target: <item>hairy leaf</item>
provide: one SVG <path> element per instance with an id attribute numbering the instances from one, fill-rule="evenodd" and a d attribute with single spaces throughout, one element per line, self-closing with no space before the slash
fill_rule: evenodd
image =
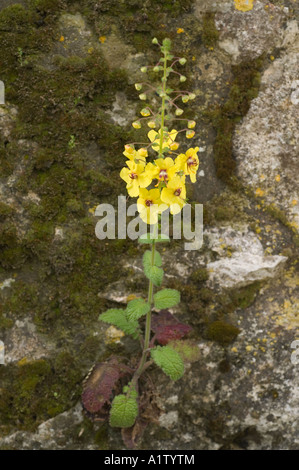
<path id="1" fill-rule="evenodd" d="M 152 358 L 157 365 L 162 369 L 164 373 L 170 377 L 171 379 L 175 381 L 182 377 L 184 370 L 184 365 L 181 357 L 178 352 L 174 350 L 174 349 L 167 345 L 168 346 L 158 346 L 151 350 L 151 354 Z"/>
<path id="2" fill-rule="evenodd" d="M 126 314 L 127 318 L 130 322 L 138 320 L 141 316 L 146 315 L 147 313 L 150 309 L 150 305 L 142 299 L 134 299 L 128 303 L 126 310 Z"/>
<path id="3" fill-rule="evenodd" d="M 156 309 L 164 309 L 173 307 L 179 303 L 180 301 L 180 292 L 174 289 L 163 289 L 155 294 L 154 297 L 154 305 Z"/>
<path id="4" fill-rule="evenodd" d="M 133 426 L 138 415 L 137 392 L 126 395 L 122 394 L 115 397 L 112 403 L 110 414 L 110 425 L 113 427 L 129 428 L 129 427 Z"/>
<path id="5" fill-rule="evenodd" d="M 99 316 L 99 320 L 100 320 L 106 323 L 111 324 L 118 328 L 128 335 L 132 335 L 136 339 L 138 336 L 138 330 L 139 326 L 137 321 L 130 321 L 126 316 L 126 311 L 122 309 L 110 309 L 103 313 Z"/>
<path id="6" fill-rule="evenodd" d="M 146 250 L 143 256 L 143 263 L 144 269 L 146 269 L 152 265 L 152 254 L 150 250 Z M 153 264 L 158 267 L 161 267 L 162 265 L 162 260 L 161 256 L 159 252 L 155 250 L 154 258 L 154 262 Z"/>
<path id="7" fill-rule="evenodd" d="M 85 379 L 83 384 L 82 403 L 84 409 L 92 418 L 99 419 L 104 419 L 108 417 L 108 409 L 114 393 L 121 389 L 120 386 L 120 379 L 128 374 L 128 372 L 123 364 L 119 363 L 117 359 L 113 357 L 109 361 L 95 364 L 91 371 Z"/>
<path id="8" fill-rule="evenodd" d="M 156 336 L 156 340 L 162 345 L 165 345 L 171 341 L 180 339 L 190 332 L 192 329 L 189 325 L 182 323 L 178 320 L 167 310 L 162 310 L 157 314 L 152 316 L 152 320 L 151 327 L 154 332 Z"/>

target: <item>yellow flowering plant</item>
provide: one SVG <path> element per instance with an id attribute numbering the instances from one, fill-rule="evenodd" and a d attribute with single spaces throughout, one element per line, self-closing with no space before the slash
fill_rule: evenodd
<path id="1" fill-rule="evenodd" d="M 126 159 L 125 164 L 120 173 L 120 177 L 125 183 L 129 196 L 137 199 L 137 209 L 142 220 L 151 227 L 151 232 L 140 237 L 139 242 L 150 247 L 143 255 L 144 272 L 149 281 L 147 299 L 134 298 L 128 302 L 126 309 L 110 309 L 100 315 L 99 319 L 140 340 L 142 351 L 136 370 L 130 372 L 124 364 L 108 363 L 98 373 L 101 378 L 100 393 L 105 399 L 95 405 L 94 398 L 94 390 L 86 386 L 83 393 L 83 403 L 89 412 L 100 406 L 101 413 L 114 394 L 113 402 L 109 405 L 111 426 L 132 429 L 139 426 L 138 419 L 142 418 L 142 407 L 145 399 L 139 394 L 140 389 L 139 382 L 142 375 L 149 366 L 155 363 L 173 380 L 179 380 L 184 372 L 184 361 L 189 354 L 182 347 L 178 347 L 177 341 L 190 331 L 190 327 L 179 322 L 167 309 L 174 307 L 180 302 L 180 293 L 174 289 L 162 289 L 155 293 L 153 288 L 161 286 L 163 278 L 162 260 L 157 248 L 158 243 L 170 241 L 164 234 L 158 235 L 159 223 L 162 213 L 168 209 L 172 215 L 179 213 L 186 203 L 186 179 L 190 178 L 191 182 L 195 183 L 199 162 L 197 154 L 200 148 L 193 147 L 184 152 L 178 153 L 179 145 L 177 138 L 181 133 L 185 133 L 186 138 L 192 138 L 195 134 L 195 121 L 176 117 L 183 115 L 183 110 L 176 104 L 180 98 L 183 104 L 195 98 L 195 94 L 187 91 L 174 90 L 168 86 L 167 81 L 170 74 L 177 74 L 181 83 L 187 78 L 175 70 L 174 65 L 184 66 L 186 58 L 175 57 L 170 53 L 171 41 L 165 38 L 161 45 L 156 38 L 152 41 L 159 46 L 163 56 L 154 67 L 142 67 L 141 71 L 146 73 L 149 69 L 162 74 L 161 81 L 157 87 L 145 82 L 135 84 L 136 91 L 142 91 L 138 98 L 146 102 L 152 93 L 160 97 L 160 106 L 156 112 L 149 106 L 142 107 L 141 118 L 133 122 L 133 128 L 138 129 L 146 122 L 148 127 L 148 143 L 127 143 L 123 153 Z M 122 377 L 130 378 L 120 394 L 115 394 L 116 385 Z M 183 124 L 183 129 L 177 130 L 171 124 L 176 120 Z M 111 374 L 109 367 L 113 367 L 115 381 L 111 384 Z M 152 313 L 153 307 L 156 311 L 162 311 L 153 320 Z M 143 335 L 140 324 L 145 319 Z"/>

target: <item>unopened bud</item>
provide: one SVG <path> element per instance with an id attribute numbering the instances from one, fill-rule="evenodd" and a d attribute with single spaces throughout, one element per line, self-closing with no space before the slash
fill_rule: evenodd
<path id="1" fill-rule="evenodd" d="M 185 58 L 181 58 L 180 60 L 179 58 L 179 62 L 181 65 L 185 65 L 187 61 Z"/>
<path id="2" fill-rule="evenodd" d="M 135 84 L 135 88 L 138 92 L 139 91 L 142 89 L 142 84 L 138 83 Z"/>
<path id="3" fill-rule="evenodd" d="M 159 72 L 160 71 L 160 67 L 159 66 L 155 66 L 153 69 L 154 72 Z"/>
<path id="4" fill-rule="evenodd" d="M 196 123 L 194 120 L 190 120 L 189 122 L 188 120 L 188 127 L 189 129 L 193 129 L 195 127 Z"/>
<path id="5" fill-rule="evenodd" d="M 148 127 L 152 128 L 153 130 L 156 126 L 156 125 L 155 121 L 148 121 L 147 123 Z"/>
<path id="6" fill-rule="evenodd" d="M 158 39 L 157 38 L 153 38 L 152 43 L 153 44 L 158 44 Z"/>
<path id="7" fill-rule="evenodd" d="M 134 152 L 134 147 L 128 144 L 126 144 L 125 147 L 125 151 L 126 151 L 131 154 Z"/>
<path id="8" fill-rule="evenodd" d="M 192 100 L 196 98 L 196 95 L 194 93 L 190 93 L 189 95 L 189 99 Z"/>
<path id="9" fill-rule="evenodd" d="M 179 145 L 179 143 L 175 142 L 174 142 L 170 144 L 170 149 L 174 151 L 178 149 Z"/>
<path id="10" fill-rule="evenodd" d="M 178 108 L 177 108 L 175 112 L 176 116 L 178 116 L 182 115 L 184 111 L 182 110 L 184 109 Z"/>
<path id="11" fill-rule="evenodd" d="M 134 121 L 132 124 L 133 128 L 138 129 L 142 128 L 141 127 L 141 125 L 140 121 Z"/>
<path id="12" fill-rule="evenodd" d="M 189 130 L 187 131 L 186 132 L 186 138 L 187 138 L 189 139 L 194 137 L 195 133 L 195 131 L 193 130 Z"/>
<path id="13" fill-rule="evenodd" d="M 143 93 L 139 95 L 140 100 L 146 100 L 147 98 L 146 94 L 144 93 Z"/>
<path id="14" fill-rule="evenodd" d="M 187 78 L 185 77 L 187 76 L 181 75 L 180 78 L 180 82 L 185 82 Z"/>
<path id="15" fill-rule="evenodd" d="M 185 103 L 186 103 L 190 100 L 189 99 L 188 95 L 184 95 L 182 98 L 182 102 Z"/>
<path id="16" fill-rule="evenodd" d="M 140 148 L 137 153 L 142 157 L 147 157 L 148 155 L 148 153 L 146 149 L 144 148 Z"/>
<path id="17" fill-rule="evenodd" d="M 141 67 L 140 71 L 143 73 L 146 73 L 147 72 L 147 68 L 148 67 L 145 66 Z"/>
<path id="18" fill-rule="evenodd" d="M 145 117 L 150 116 L 151 113 L 150 112 L 148 108 L 143 108 L 140 112 L 141 115 Z"/>

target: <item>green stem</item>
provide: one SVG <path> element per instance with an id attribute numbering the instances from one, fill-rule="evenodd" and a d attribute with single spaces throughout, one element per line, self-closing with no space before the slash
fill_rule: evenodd
<path id="1" fill-rule="evenodd" d="M 162 84 L 163 82 L 162 90 L 163 94 L 162 98 L 161 115 L 160 137 L 160 139 L 159 156 L 163 158 L 163 142 L 164 132 L 165 112 L 166 91 L 166 87 L 167 77 L 166 75 L 167 71 L 167 53 L 168 52 L 164 51 L 164 57 L 163 59 L 164 63 L 163 73 Z"/>
<path id="2" fill-rule="evenodd" d="M 131 387 L 135 387 L 139 378 L 143 371 L 147 358 L 149 351 L 150 338 L 151 330 L 151 313 L 153 302 L 153 292 L 154 286 L 152 280 L 150 280 L 148 290 L 148 302 L 150 306 L 149 311 L 146 316 L 145 334 L 144 345 L 142 355 L 139 366 L 136 371 L 131 382 Z M 163 157 L 163 141 L 164 133 L 165 111 L 166 92 L 167 74 L 167 51 L 164 51 L 164 68 L 162 81 L 164 86 L 162 88 L 163 92 L 161 110 L 160 140 L 159 149 L 159 156 Z M 151 259 L 151 266 L 154 266 L 155 256 L 155 241 L 154 239 L 152 244 Z M 153 238 L 155 238 L 157 234 L 157 224 L 154 228 L 154 234 Z"/>

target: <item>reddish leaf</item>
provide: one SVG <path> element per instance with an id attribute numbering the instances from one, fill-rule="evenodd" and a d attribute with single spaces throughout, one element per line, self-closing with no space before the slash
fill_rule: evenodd
<path id="1" fill-rule="evenodd" d="M 167 310 L 161 310 L 159 314 L 153 315 L 152 322 L 152 329 L 156 335 L 156 339 L 161 345 L 165 345 L 171 341 L 180 339 L 190 332 L 193 329 L 188 325 L 184 324 L 180 322 Z"/>
<path id="2" fill-rule="evenodd" d="M 83 387 L 82 400 L 83 407 L 90 417 L 99 420 L 107 418 L 109 406 L 117 388 L 119 387 L 121 378 L 128 374 L 124 364 L 119 363 L 116 358 L 111 358 L 109 362 L 99 363 L 95 364 L 89 375 L 85 379 Z"/>

